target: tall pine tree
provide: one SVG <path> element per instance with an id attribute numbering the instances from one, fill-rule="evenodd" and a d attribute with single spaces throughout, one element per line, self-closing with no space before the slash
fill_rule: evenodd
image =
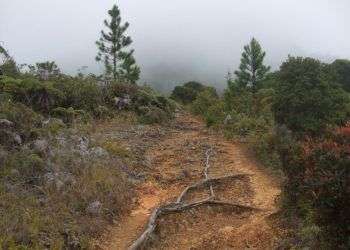
<path id="1" fill-rule="evenodd" d="M 128 83 L 135 83 L 139 78 L 140 72 L 140 68 L 136 65 L 136 61 L 133 55 L 134 51 L 135 50 L 132 50 L 128 52 L 121 53 L 121 58 L 123 59 L 120 70 L 120 75 L 123 76 L 123 80 Z"/>
<path id="2" fill-rule="evenodd" d="M 130 24 L 127 22 L 123 24 L 121 18 L 119 9 L 117 5 L 113 5 L 112 9 L 108 11 L 108 13 L 110 20 L 105 20 L 104 24 L 106 27 L 107 31 L 102 30 L 100 39 L 96 42 L 98 49 L 98 53 L 96 57 L 96 61 L 101 61 L 104 63 L 106 74 L 111 77 L 115 80 L 124 81 L 135 83 L 139 79 L 140 69 L 136 64 L 136 60 L 133 56 L 133 50 L 127 51 L 126 49 L 131 45 L 132 41 L 131 37 L 125 34 Z"/>
<path id="3" fill-rule="evenodd" d="M 234 72 L 236 76 L 236 82 L 239 87 L 245 87 L 250 88 L 254 93 L 258 90 L 261 85 L 270 69 L 270 66 L 265 66 L 263 62 L 266 54 L 262 49 L 258 41 L 254 37 L 248 45 L 244 46 L 244 50 L 242 54 L 241 62 L 238 70 Z"/>

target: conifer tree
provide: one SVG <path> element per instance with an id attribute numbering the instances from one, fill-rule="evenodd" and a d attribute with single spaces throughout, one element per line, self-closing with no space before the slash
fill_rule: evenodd
<path id="1" fill-rule="evenodd" d="M 102 30 L 100 39 L 96 42 L 98 49 L 98 53 L 96 57 L 96 61 L 101 61 L 104 63 L 106 74 L 110 76 L 115 80 L 119 80 L 121 81 L 125 80 L 134 83 L 139 79 L 140 70 L 133 56 L 133 50 L 127 51 L 125 50 L 131 45 L 132 41 L 131 37 L 125 34 L 129 26 L 129 22 L 122 23 L 120 11 L 117 5 L 113 5 L 112 9 L 108 11 L 108 13 L 110 20 L 105 20 L 104 23 L 106 30 Z"/>
<path id="2" fill-rule="evenodd" d="M 139 78 L 140 72 L 140 68 L 136 65 L 136 61 L 133 55 L 134 51 L 135 50 L 131 50 L 130 52 L 121 53 L 121 57 L 123 60 L 121 66 L 120 72 L 119 74 L 124 77 L 122 79 L 128 83 L 135 83 Z"/>
<path id="3" fill-rule="evenodd" d="M 270 66 L 265 66 L 263 62 L 266 54 L 262 49 L 258 41 L 254 37 L 248 45 L 244 46 L 244 50 L 242 54 L 239 70 L 235 71 L 237 85 L 240 87 L 246 87 L 250 88 L 254 93 L 258 90 L 261 85 L 270 69 Z"/>

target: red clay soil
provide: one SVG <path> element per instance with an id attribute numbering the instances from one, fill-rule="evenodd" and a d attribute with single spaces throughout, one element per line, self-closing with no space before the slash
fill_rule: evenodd
<path id="1" fill-rule="evenodd" d="M 275 201 L 280 193 L 280 188 L 274 180 L 262 167 L 257 165 L 240 145 L 232 141 L 228 141 L 216 133 L 208 131 L 200 120 L 185 113 L 178 115 L 174 124 L 161 141 L 147 150 L 146 154 L 152 164 L 147 181 L 138 187 L 138 195 L 139 205 L 133 210 L 131 214 L 123 218 L 118 225 L 112 226 L 98 244 L 100 249 L 127 249 L 142 233 L 153 210 L 160 205 L 175 201 L 185 187 L 203 179 L 203 170 L 205 162 L 205 150 L 213 148 L 210 160 L 209 178 L 219 177 L 234 174 L 250 174 L 245 178 L 219 181 L 213 187 L 216 198 L 220 200 L 259 208 L 262 211 L 241 211 L 229 207 L 203 206 L 190 209 L 180 213 L 166 214 L 160 218 L 152 241 L 147 245 L 146 249 L 244 249 L 248 248 L 261 249 L 273 249 L 276 243 L 276 238 L 269 217 L 277 211 Z M 184 202 L 191 202 L 208 197 L 210 193 L 207 188 L 201 187 L 188 193 Z"/>

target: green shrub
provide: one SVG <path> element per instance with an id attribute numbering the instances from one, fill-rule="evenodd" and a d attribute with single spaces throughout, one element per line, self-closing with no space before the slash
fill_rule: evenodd
<path id="1" fill-rule="evenodd" d="M 240 113 L 248 115 L 253 115 L 257 114 L 253 112 L 253 100 L 254 98 L 252 92 L 245 89 L 238 88 L 235 84 L 230 84 L 228 88 L 228 89 L 225 90 L 224 95 L 225 110 L 231 111 L 235 111 L 236 113 Z"/>
<path id="2" fill-rule="evenodd" d="M 295 133 L 304 133 L 315 136 L 319 135 L 329 126 L 344 124 L 349 116 L 348 109 L 350 100 L 348 95 L 337 85 L 330 82 L 328 77 L 324 75 L 325 69 L 324 65 L 319 61 L 311 58 L 289 57 L 287 61 L 282 64 L 279 74 L 280 82 L 276 91 L 276 96 L 274 104 L 274 112 L 277 123 L 285 125 Z"/>
<path id="3" fill-rule="evenodd" d="M 64 93 L 64 99 L 60 100 L 62 101 L 55 106 L 58 107 L 62 107 L 67 108 L 71 107 L 76 110 L 83 110 L 86 112 L 93 114 L 97 106 L 104 105 L 104 97 L 102 89 L 97 83 L 96 81 L 76 78 L 71 78 L 65 77 L 67 78 L 62 78 L 58 81 L 54 83 L 54 87 Z"/>
<path id="4" fill-rule="evenodd" d="M 256 132 L 259 133 L 266 132 L 270 125 L 268 121 L 262 117 L 254 118 L 256 117 L 250 117 L 246 115 L 242 114 L 239 114 L 233 117 L 233 121 L 229 124 L 225 126 L 226 133 L 229 137 L 233 137 L 237 136 L 246 137 L 251 134 Z"/>
<path id="5" fill-rule="evenodd" d="M 104 119 L 112 116 L 110 109 L 109 109 L 105 106 L 99 105 L 101 106 L 99 106 L 93 110 L 95 111 L 93 113 L 95 118 L 96 117 L 98 119 Z"/>
<path id="6" fill-rule="evenodd" d="M 59 107 L 54 109 L 53 109 L 51 113 L 54 117 L 57 117 L 61 119 L 66 123 L 75 124 L 80 121 L 83 122 L 85 122 L 89 120 L 89 115 L 83 110 L 76 110 L 71 107 L 67 108 Z"/>
<path id="7" fill-rule="evenodd" d="M 215 103 L 209 107 L 205 115 L 204 116 L 206 123 L 207 127 L 209 127 L 217 125 L 221 125 L 223 124 L 225 119 L 224 102 L 223 102 L 219 100 L 217 102 L 213 102 Z"/>
<path id="8" fill-rule="evenodd" d="M 224 110 L 224 106 L 223 102 L 219 99 L 216 93 L 210 90 L 205 90 L 201 92 L 200 92 L 195 100 L 191 105 L 191 109 L 194 114 L 203 116 L 205 120 L 208 127 L 213 126 L 213 125 L 223 123 L 225 116 Z"/>
<path id="9" fill-rule="evenodd" d="M 9 95 L 13 101 L 20 102 L 32 108 L 37 111 L 47 112 L 64 98 L 64 94 L 59 90 L 55 88 L 53 83 L 49 82 L 43 82 L 31 77 L 20 79 L 16 79 L 8 77 L 5 77 L 0 80 L 0 90 L 5 93 Z"/>
<path id="10" fill-rule="evenodd" d="M 65 138 L 66 144 L 50 144 L 52 153 L 46 156 L 51 158 L 40 157 L 29 149 L 22 148 L 12 154 L 8 154 L 0 171 L 0 249 L 87 249 L 92 247 L 92 240 L 103 231 L 110 222 L 130 210 L 132 204 L 133 190 L 127 179 L 121 171 L 120 159 L 128 156 L 117 153 L 116 161 L 113 156 L 95 157 L 85 159 L 86 155 L 81 155 L 75 151 L 80 140 L 74 139 L 77 135 L 64 134 L 60 133 L 60 139 Z M 90 212 L 88 208 L 95 201 L 99 201 L 101 208 L 95 213 Z M 111 152 L 116 148 L 111 147 Z"/>
<path id="11" fill-rule="evenodd" d="M 344 135 L 335 135 L 328 139 L 318 142 L 309 142 L 305 146 L 304 163 L 305 169 L 303 182 L 300 183 L 304 191 L 303 195 L 307 197 L 312 202 L 312 206 L 315 211 L 315 222 L 325 230 L 325 238 L 332 242 L 332 245 L 340 247 L 344 249 L 350 247 L 349 234 L 350 236 L 350 216 L 348 211 L 350 210 L 350 200 L 349 202 L 350 192 L 348 182 L 350 174 L 350 152 L 349 148 L 350 142 L 350 137 L 344 137 Z"/>
<path id="12" fill-rule="evenodd" d="M 45 164 L 43 159 L 29 150 L 21 150 L 23 151 L 16 152 L 10 155 L 6 160 L 4 164 L 4 168 L 2 170 L 2 177 L 6 176 L 10 178 L 11 180 L 15 182 L 34 183 L 38 184 L 39 179 L 41 174 L 45 173 Z"/>
<path id="13" fill-rule="evenodd" d="M 20 103 L 6 102 L 2 102 L 0 105 L 0 119 L 6 119 L 14 123 L 14 127 L 12 128 L 13 132 L 18 133 L 22 140 L 27 141 L 32 140 L 38 137 L 42 125 L 43 117 L 35 112 L 31 109 L 24 105 Z"/>
<path id="14" fill-rule="evenodd" d="M 200 83 L 191 81 L 193 82 L 188 82 L 184 84 L 182 85 L 184 86 L 176 86 L 172 92 L 171 97 L 171 98 L 184 104 L 188 104 L 193 102 L 202 91 L 206 90 L 213 93 L 213 95 L 217 95 L 216 92 L 215 88 L 209 87 L 206 86 Z"/>
<path id="15" fill-rule="evenodd" d="M 209 109 L 212 105 L 219 101 L 218 97 L 213 93 L 212 92 L 207 90 L 202 90 L 204 91 L 200 92 L 194 101 L 191 107 L 193 113 L 197 115 L 205 115 Z"/>
<path id="16" fill-rule="evenodd" d="M 163 110 L 155 106 L 143 106 L 138 108 L 139 116 L 139 121 L 142 123 L 148 124 L 161 123 L 168 122 L 169 120 L 169 115 Z"/>
<path id="17" fill-rule="evenodd" d="M 248 138 L 249 146 L 252 149 L 259 161 L 263 163 L 263 165 L 277 171 L 281 169 L 281 164 L 280 155 L 278 154 L 278 150 L 276 147 L 276 135 L 273 129 L 269 129 L 268 131 L 260 132 L 254 132 L 250 134 Z"/>

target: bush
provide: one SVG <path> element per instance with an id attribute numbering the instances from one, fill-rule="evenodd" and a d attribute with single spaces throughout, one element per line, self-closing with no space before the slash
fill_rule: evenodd
<path id="1" fill-rule="evenodd" d="M 8 120 L 13 123 L 13 127 L 5 129 L 4 128 L 0 128 L 2 134 L 11 132 L 16 134 L 20 137 L 23 142 L 26 142 L 34 139 L 38 137 L 41 131 L 43 117 L 34 112 L 33 110 L 24 105 L 19 103 L 7 102 L 2 102 L 0 105 L 0 119 L 4 119 Z M 5 140 L 0 140 L 3 145 L 9 143 L 9 141 Z M 1 139 L 4 139 L 6 137 L 1 136 Z M 13 146 L 12 144 L 7 146 Z"/>
<path id="2" fill-rule="evenodd" d="M 304 133 L 315 136 L 321 134 L 327 127 L 345 123 L 349 114 L 349 105 L 350 101 L 349 97 L 338 85 L 330 83 L 328 78 L 324 74 L 325 66 L 317 60 L 311 58 L 289 57 L 287 61 L 282 64 L 279 74 L 280 79 L 280 83 L 277 88 L 276 97 L 274 104 L 274 112 L 277 123 L 285 125 L 294 132 L 299 133 Z"/>
<path id="3" fill-rule="evenodd" d="M 350 190 L 348 186 L 348 182 L 350 174 L 350 138 L 335 134 L 330 138 L 316 143 L 311 141 L 304 145 L 305 151 L 304 155 L 305 163 L 304 179 L 302 184 L 305 194 L 310 200 L 315 211 L 315 220 L 317 224 L 324 228 L 326 238 L 331 241 L 334 246 L 343 247 L 345 248 L 350 247 L 349 234 L 350 236 L 350 216 L 348 212 L 350 209 L 350 202 L 348 198 L 350 195 Z"/>
<path id="4" fill-rule="evenodd" d="M 92 246 L 91 240 L 104 230 L 109 222 L 130 210 L 132 203 L 133 191 L 132 187 L 122 172 L 121 159 L 127 156 L 119 154 L 115 159 L 113 154 L 100 156 L 92 154 L 92 146 L 88 142 L 85 147 L 81 147 L 82 137 L 69 133 L 65 134 L 61 133 L 59 143 L 50 142 L 50 154 L 40 156 L 29 148 L 22 148 L 11 154 L 7 154 L 0 170 L 0 249 L 86 249 Z M 91 141 L 85 136 L 84 142 Z"/>
<path id="5" fill-rule="evenodd" d="M 61 102 L 57 103 L 56 107 L 60 107 L 67 108 L 71 107 L 76 110 L 83 110 L 89 113 L 94 114 L 96 107 L 104 105 L 104 98 L 102 88 L 98 85 L 96 81 L 76 78 L 71 78 L 65 77 L 67 78 L 62 78 L 58 81 L 53 84 L 54 87 L 63 93 L 64 93 L 64 97 Z"/>
<path id="6" fill-rule="evenodd" d="M 250 117 L 244 114 L 238 114 L 233 117 L 231 123 L 225 126 L 226 134 L 229 137 L 233 137 L 237 136 L 246 137 L 253 133 L 261 133 L 266 132 L 269 128 L 269 123 L 262 117 L 254 118 L 256 117 Z"/>
<path id="7" fill-rule="evenodd" d="M 330 65 L 331 70 L 333 70 L 335 74 L 335 81 L 340 84 L 343 88 L 345 90 L 349 92 L 350 92 L 350 61 L 348 60 L 343 60 L 340 59 L 336 60 L 331 64 Z"/>
<path id="8" fill-rule="evenodd" d="M 140 121 L 147 124 L 167 122 L 173 118 L 173 114 L 175 110 L 175 105 L 168 99 L 158 94 L 151 89 L 147 87 L 142 87 L 138 91 L 132 99 L 132 104 L 134 109 L 140 117 Z"/>
<path id="9" fill-rule="evenodd" d="M 0 90 L 5 93 L 9 96 L 11 96 L 11 100 L 22 103 L 29 106 L 35 110 L 47 113 L 47 112 L 64 98 L 64 94 L 60 91 L 54 87 L 54 85 L 50 82 L 42 82 L 30 77 L 22 79 L 17 79 L 5 77 L 0 80 Z"/>
<path id="10" fill-rule="evenodd" d="M 69 108 L 58 107 L 58 108 L 53 109 L 51 113 L 53 116 L 61 119 L 66 123 L 73 124 L 73 125 L 80 121 L 80 122 L 84 122 L 88 121 L 90 117 L 89 116 L 84 110 L 76 110 L 71 107 Z"/>
<path id="11" fill-rule="evenodd" d="M 205 115 L 204 116 L 206 123 L 207 127 L 209 127 L 217 125 L 219 126 L 223 124 L 225 119 L 224 104 L 222 101 L 218 100 L 217 102 L 213 102 L 215 103 L 209 107 Z"/>
<path id="12" fill-rule="evenodd" d="M 183 84 L 183 86 L 176 86 L 173 91 L 171 95 L 171 98 L 184 104 L 188 104 L 193 102 L 202 91 L 207 90 L 211 92 L 215 95 L 217 95 L 215 89 L 211 87 L 208 87 L 200 83 L 196 82 L 190 82 Z"/>
<path id="13" fill-rule="evenodd" d="M 159 123 L 163 123 L 169 121 L 169 117 L 167 113 L 163 110 L 155 106 L 153 107 L 143 106 L 138 108 L 139 116 L 139 120 L 141 123 L 150 124 Z"/>
<path id="14" fill-rule="evenodd" d="M 278 171 L 281 169 L 281 162 L 276 143 L 277 138 L 274 129 L 270 128 L 268 131 L 260 132 L 261 133 L 255 132 L 251 133 L 248 138 L 249 145 L 251 149 L 252 149 L 256 156 L 263 164 L 263 165 L 272 169 Z"/>

